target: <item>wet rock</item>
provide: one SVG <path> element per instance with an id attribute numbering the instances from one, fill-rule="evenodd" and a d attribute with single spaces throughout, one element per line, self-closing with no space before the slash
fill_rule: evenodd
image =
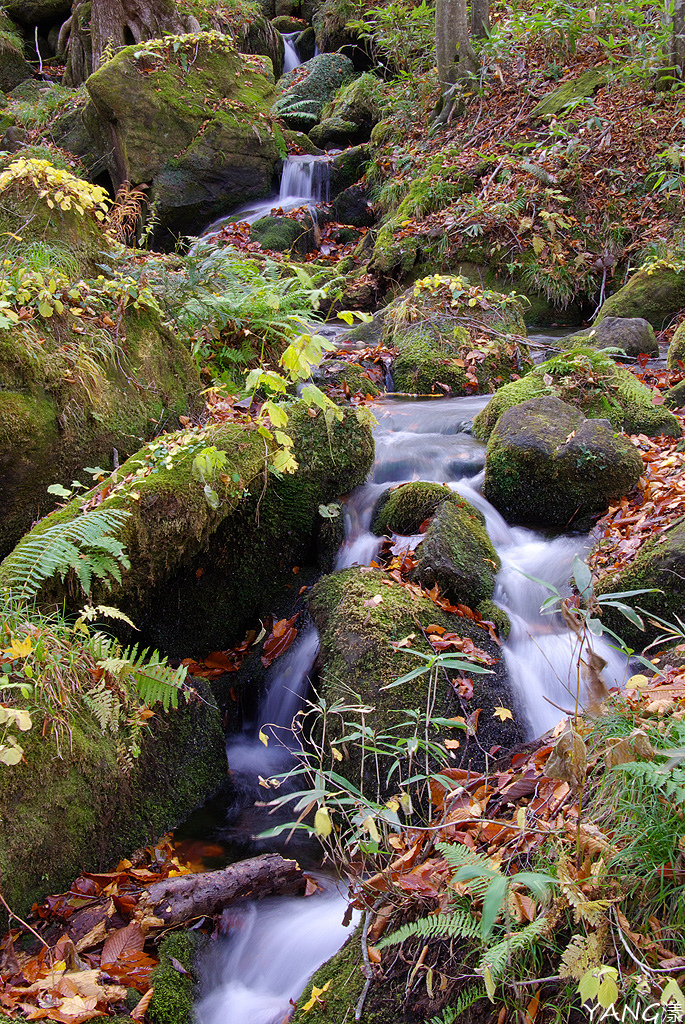
<path id="1" fill-rule="evenodd" d="M 685 362 L 685 321 L 679 325 L 674 334 L 668 349 L 667 358 L 667 365 L 669 369 L 679 369 Z"/>
<path id="2" fill-rule="evenodd" d="M 637 271 L 625 285 L 607 299 L 600 309 L 596 323 L 608 316 L 627 318 L 641 317 L 647 320 L 657 330 L 663 329 L 669 319 L 685 305 L 685 272 L 679 271 L 665 263 L 656 265 L 652 268 Z"/>
<path id="3" fill-rule="evenodd" d="M 295 41 L 296 50 L 302 61 L 306 62 L 314 57 L 316 49 L 315 31 L 310 25 L 298 35 Z"/>
<path id="4" fill-rule="evenodd" d="M 357 182 L 362 177 L 371 155 L 369 146 L 365 144 L 345 150 L 333 158 L 330 168 L 330 185 L 331 195 L 335 196 Z"/>
<path id="5" fill-rule="evenodd" d="M 510 408 L 499 420 L 488 441 L 483 493 L 510 523 L 548 527 L 586 529 L 593 517 L 602 514 L 612 502 L 627 494 L 637 482 L 643 470 L 642 458 L 632 444 L 616 433 L 606 420 L 587 419 L 578 410 L 554 397 L 539 397 Z"/>
<path id="6" fill-rule="evenodd" d="M 378 536 L 397 534 L 404 536 L 418 535 L 423 524 L 434 516 L 444 502 L 457 503 L 463 500 L 447 487 L 441 484 L 419 481 L 414 481 L 385 491 L 378 500 L 374 508 L 371 521 L 371 531 Z"/>
<path id="7" fill-rule="evenodd" d="M 418 561 L 414 576 L 425 588 L 430 589 L 437 584 L 439 591 L 453 603 L 464 604 L 475 610 L 483 602 L 491 599 L 494 592 L 495 576 L 500 566 L 500 561 L 487 535 L 484 516 L 468 502 L 456 496 L 459 500 L 443 502 L 428 527 L 425 539 L 415 551 Z"/>
<path id="8" fill-rule="evenodd" d="M 339 223 L 356 227 L 369 227 L 374 223 L 375 215 L 372 207 L 368 201 L 366 190 L 362 186 L 354 185 L 339 193 L 333 204 L 333 211 L 335 218 Z"/>
<path id="9" fill-rule="evenodd" d="M 606 316 L 592 327 L 564 339 L 560 344 L 565 348 L 581 346 L 603 349 L 611 348 L 620 350 L 630 357 L 646 354 L 650 356 L 658 356 L 659 348 L 652 326 L 648 321 L 640 317 L 633 318 L 612 316 Z"/>

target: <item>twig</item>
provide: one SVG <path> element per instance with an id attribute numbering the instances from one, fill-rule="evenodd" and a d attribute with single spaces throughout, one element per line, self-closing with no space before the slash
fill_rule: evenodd
<path id="1" fill-rule="evenodd" d="M 43 73 L 43 64 L 38 42 L 38 27 L 36 24 L 35 28 L 34 35 L 36 51 L 39 63 L 39 74 L 42 75 Z"/>
<path id="2" fill-rule="evenodd" d="M 0 903 L 5 907 L 10 919 L 16 920 L 23 928 L 29 932 L 44 946 L 46 950 L 50 950 L 50 946 L 30 925 L 17 915 L 10 907 L 6 901 L 0 888 Z M 0 871 L 0 885 L 2 880 L 2 874 Z"/>
<path id="3" fill-rule="evenodd" d="M 368 954 L 367 942 L 369 926 L 371 917 L 371 911 L 367 910 L 365 916 L 361 939 L 361 950 L 364 963 L 362 970 L 366 979 L 365 984 L 356 1006 L 355 1013 L 355 1021 L 359 1021 L 362 1015 L 365 1001 L 373 981 L 373 970 L 371 966 Z"/>

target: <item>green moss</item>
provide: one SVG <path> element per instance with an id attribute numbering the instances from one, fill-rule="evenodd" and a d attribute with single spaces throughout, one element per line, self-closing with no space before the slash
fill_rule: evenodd
<path id="1" fill-rule="evenodd" d="M 159 948 L 160 963 L 153 971 L 150 979 L 154 992 L 147 1014 L 152 1024 L 190 1024 L 195 1019 L 193 1010 L 194 996 L 194 980 L 198 956 L 209 940 L 198 932 L 180 931 L 168 935 L 162 942 Z M 176 960 L 188 972 L 185 976 L 179 972 L 172 960 Z"/>
<path id="2" fill-rule="evenodd" d="M 678 369 L 680 364 L 685 362 L 685 321 L 679 325 L 674 334 L 668 349 L 667 358 L 667 365 L 669 369 Z"/>
<path id="3" fill-rule="evenodd" d="M 250 231 L 250 237 L 264 248 L 275 251 L 286 252 L 295 250 L 303 254 L 310 250 L 310 237 L 311 233 L 307 227 L 292 218 L 273 216 L 268 216 L 259 219 L 252 224 Z"/>
<path id="4" fill-rule="evenodd" d="M 291 1024 L 330 1024 L 334 1021 L 353 1019 L 354 1011 L 365 982 L 362 970 L 363 963 L 360 946 L 360 932 L 358 928 L 346 942 L 342 949 L 316 971 L 298 999 L 296 1008 Z M 313 987 L 323 989 L 325 985 L 329 986 L 323 996 L 323 1002 L 315 1004 L 310 1010 L 305 1011 L 298 1007 L 304 1007 L 311 996 Z M 365 1019 L 373 1020 L 365 1012 Z"/>
<path id="5" fill-rule="evenodd" d="M 447 487 L 436 483 L 420 482 L 410 482 L 384 492 L 379 499 L 374 509 L 371 526 L 371 531 L 378 536 L 393 533 L 407 536 L 417 534 L 425 521 L 433 517 L 440 506 L 445 502 L 459 503 L 462 499 Z"/>
<path id="6" fill-rule="evenodd" d="M 483 514 L 466 501 L 456 496 L 458 501 L 444 501 L 427 530 L 425 539 L 416 550 L 417 564 L 415 574 L 423 586 L 430 590 L 436 583 L 441 593 L 454 603 L 462 603 L 474 609 L 480 602 L 493 598 L 495 583 L 495 575 L 500 567 L 500 561 L 488 536 Z"/>
<path id="7" fill-rule="evenodd" d="M 657 330 L 662 330 L 669 318 L 685 306 L 685 272 L 665 263 L 649 269 L 640 270 L 633 275 L 626 284 L 606 300 L 597 315 L 596 323 L 607 316 L 622 317 L 643 317 Z"/>
<path id="8" fill-rule="evenodd" d="M 577 77 L 566 82 L 549 94 L 535 106 L 530 115 L 531 118 L 560 115 L 570 106 L 580 100 L 591 97 L 600 87 L 606 85 L 607 79 L 605 70 L 600 68 L 591 68 Z"/>
<path id="9" fill-rule="evenodd" d="M 481 602 L 477 605 L 475 610 L 480 614 L 484 621 L 492 622 L 500 639 L 505 640 L 508 638 L 511 628 L 511 621 L 508 615 L 505 611 L 490 600 L 486 600 Z"/>
<path id="10" fill-rule="evenodd" d="M 195 683 L 199 697 L 168 715 L 157 714 L 143 743 L 141 753 L 129 772 L 120 765 L 116 736 L 102 733 L 98 725 L 86 714 L 70 722 L 70 729 L 58 745 L 49 731 L 43 737 L 39 720 L 22 738 L 26 760 L 0 776 L 0 864 L 4 893 L 11 907 L 22 914 L 46 893 L 64 890 L 81 870 L 109 870 L 119 857 L 173 827 L 224 780 L 226 772 L 225 747 L 220 718 L 206 682 Z"/>
<path id="11" fill-rule="evenodd" d="M 580 409 L 589 418 L 607 418 L 614 427 L 634 433 L 680 437 L 681 430 L 677 420 L 669 411 L 652 403 L 651 391 L 627 370 L 616 366 L 610 358 L 599 351 L 591 349 L 575 349 L 538 365 L 519 380 L 511 382 L 498 390 L 485 409 L 480 412 L 474 421 L 474 435 L 487 440 L 501 416 L 506 410 L 527 400 L 545 395 L 555 396 Z M 545 382 L 545 377 L 552 377 L 552 383 Z"/>

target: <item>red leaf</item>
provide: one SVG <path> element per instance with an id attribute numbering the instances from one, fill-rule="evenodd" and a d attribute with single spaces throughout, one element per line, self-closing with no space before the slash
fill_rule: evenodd
<path id="1" fill-rule="evenodd" d="M 102 949 L 101 960 L 101 965 L 113 965 L 126 953 L 133 951 L 143 951 L 145 939 L 142 930 L 137 922 L 132 922 L 124 928 L 118 930 L 109 936 Z"/>

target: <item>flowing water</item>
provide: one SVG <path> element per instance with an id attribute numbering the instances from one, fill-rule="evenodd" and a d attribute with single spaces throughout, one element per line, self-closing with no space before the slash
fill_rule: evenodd
<path id="1" fill-rule="evenodd" d="M 469 433 L 473 418 L 487 404 L 488 396 L 409 400 L 389 397 L 381 398 L 373 408 L 379 423 L 375 429 L 376 458 L 367 482 L 352 492 L 345 505 L 345 539 L 338 555 L 337 568 L 371 563 L 381 543 L 369 530 L 373 508 L 381 493 L 390 487 L 413 480 L 445 483 L 483 512 L 489 536 L 501 560 L 494 599 L 510 616 L 513 629 L 502 650 L 516 703 L 516 713 L 525 719 L 530 739 L 552 727 L 575 702 L 577 642 L 558 615 L 541 615 L 540 606 L 550 592 L 538 580 L 543 579 L 565 593 L 575 554 L 585 554 L 590 542 L 583 536 L 548 537 L 529 529 L 510 526 L 481 494 L 486 447 Z M 201 1024 L 279 1024 L 311 974 L 341 945 L 348 930 L 342 927 L 345 898 L 332 889 L 324 895 L 303 900 L 274 900 L 247 907 L 233 936 L 211 958 L 198 1011 Z M 259 709 L 259 725 L 288 726 L 306 694 L 319 645 L 315 628 L 309 625 L 288 653 L 272 665 L 267 693 Z M 243 778 L 285 767 L 292 756 L 286 748 L 266 749 L 255 739 L 245 736 L 229 745 L 229 764 Z M 626 659 L 600 639 L 594 641 L 595 650 L 608 662 L 604 675 L 607 685 L 620 684 L 627 673 Z M 396 550 L 416 546 L 423 537 L 395 538 Z"/>
<path id="2" fill-rule="evenodd" d="M 301 63 L 295 43 L 296 38 L 300 33 L 297 31 L 292 33 L 283 34 L 284 48 L 284 57 L 283 74 L 286 74 L 296 69 Z"/>
<path id="3" fill-rule="evenodd" d="M 241 222 L 252 223 L 279 210 L 285 213 L 303 206 L 308 208 L 314 219 L 316 219 L 316 205 L 320 203 L 328 203 L 330 195 L 330 165 L 332 157 L 325 154 L 289 156 L 283 165 L 279 193 L 264 200 L 253 201 L 239 207 L 210 225 L 203 234 L 209 236 L 216 234 L 225 224 Z"/>

